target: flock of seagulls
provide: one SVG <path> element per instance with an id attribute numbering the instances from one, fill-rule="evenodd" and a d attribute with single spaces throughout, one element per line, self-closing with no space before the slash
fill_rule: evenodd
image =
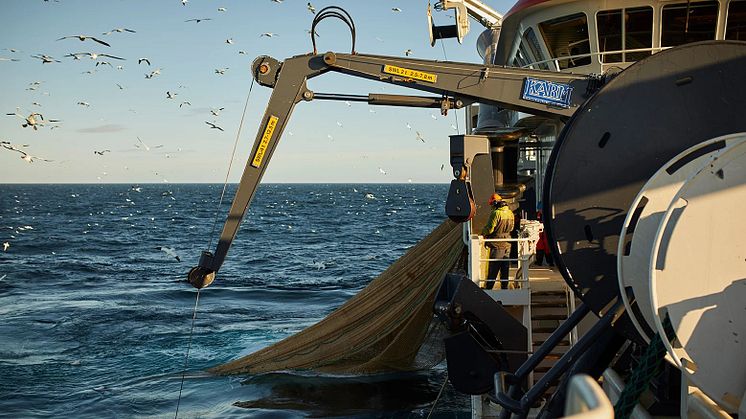
<path id="1" fill-rule="evenodd" d="M 121 26 L 109 30 L 98 35 L 84 34 L 76 34 L 61 36 L 55 41 L 64 41 L 75 40 L 90 45 L 98 44 L 99 47 L 112 48 L 113 43 L 107 37 L 117 34 L 136 34 L 137 31 L 128 27 Z M 6 115 L 19 117 L 22 128 L 31 128 L 36 131 L 45 126 L 49 125 L 51 129 L 59 128 L 60 119 L 47 119 L 39 112 L 30 112 L 24 116 L 18 107 L 15 112 Z M 109 53 L 90 50 L 86 51 L 69 53 L 63 56 L 77 61 L 87 58 L 95 62 L 95 67 L 104 66 L 115 67 L 110 60 L 121 61 L 127 61 L 125 57 Z M 32 155 L 21 148 L 28 145 L 16 146 L 7 141 L 2 141 L 2 148 L 10 151 L 19 153 L 21 158 L 29 163 L 37 161 L 53 161 Z M 61 61 L 50 55 L 44 54 L 35 54 L 30 57 L 40 60 L 42 64 L 60 63 Z M 207 16 L 187 19 L 183 22 L 197 24 L 214 20 L 215 16 L 211 17 Z M 156 68 L 144 74 L 145 79 L 151 79 L 161 75 L 162 69 Z M 217 120 L 205 122 L 209 129 L 224 132 L 223 128 L 217 124 Z M 148 57 L 140 57 L 136 60 L 138 65 L 152 66 L 152 60 Z M 148 151 L 152 149 L 137 136 L 136 148 Z M 167 100 L 174 100 L 180 94 L 169 89 L 165 94 Z M 216 118 L 225 107 L 209 108 L 210 115 Z M 307 2 L 306 7 L 307 11 L 314 16 L 318 10 L 311 2 Z M 260 38 L 272 38 L 280 36 L 275 32 L 264 32 L 259 35 Z M 100 156 L 113 152 L 109 149 L 93 150 L 93 155 Z M 215 68 L 213 73 L 224 76 L 230 67 Z M 36 90 L 42 82 L 32 82 L 26 90 Z M 85 108 L 91 108 L 89 101 L 77 101 L 78 106 Z M 180 108 L 193 105 L 189 100 L 182 100 L 178 103 Z M 225 44 L 232 45 L 236 43 L 233 37 L 225 38 Z M 425 143 L 425 139 L 420 132 L 416 130 L 416 139 Z M 8 58 L 0 57 L 0 61 L 18 61 L 18 58 Z M 217 13 L 227 13 L 227 8 L 218 6 Z M 390 12 L 395 13 L 403 12 L 400 7 L 393 7 Z M 413 49 L 406 49 L 403 54 L 410 57 L 413 53 Z M 20 52 L 14 48 L 4 48 L 12 54 Z M 116 83 L 117 89 L 122 90 L 126 89 L 122 84 Z M 182 6 L 187 6 L 190 0 L 181 0 Z M 123 71 L 124 65 L 118 64 L 115 69 Z M 32 106 L 42 107 L 41 103 L 33 101 Z M 82 74 L 92 74 L 97 70 L 88 70 Z M 274 3 L 281 4 L 284 0 L 270 0 Z M 343 122 L 337 121 L 337 126 L 343 129 Z M 328 133 L 327 139 L 334 141 L 334 137 Z M 246 51 L 240 50 L 237 54 L 246 55 Z M 379 167 L 379 173 L 386 175 L 385 171 Z M 369 113 L 376 113 L 375 109 L 370 109 Z M 411 125 L 407 122 L 407 129 L 412 129 Z M 345 102 L 346 106 L 351 106 L 350 102 Z M 430 115 L 433 119 L 437 119 L 434 115 Z M 157 149 L 163 145 L 152 147 Z M 375 38 L 382 42 L 381 38 Z M 310 34 L 310 30 L 305 31 Z"/>

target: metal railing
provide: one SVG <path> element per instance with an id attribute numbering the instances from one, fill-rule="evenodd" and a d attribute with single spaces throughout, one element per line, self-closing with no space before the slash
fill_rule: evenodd
<path id="1" fill-rule="evenodd" d="M 543 64 L 554 64 L 555 68 L 560 69 L 559 61 L 570 60 L 600 56 L 620 54 L 626 54 L 644 52 L 656 53 L 673 47 L 652 47 L 650 48 L 646 48 L 630 49 L 610 51 L 596 52 L 572 55 L 562 56 L 539 61 L 533 62 L 520 66 L 520 68 L 532 68 L 532 66 L 537 66 Z M 634 61 L 620 61 L 622 62 L 604 63 L 600 63 L 603 65 L 613 65 L 636 62 Z"/>
<path id="2" fill-rule="evenodd" d="M 516 285 L 514 288 L 529 289 L 529 268 L 533 255 L 534 257 L 535 240 L 528 238 L 518 238 L 488 239 L 478 235 L 472 235 L 469 240 L 470 266 L 470 276 L 473 282 L 477 283 L 482 288 L 487 281 L 492 281 L 492 278 L 484 278 L 482 274 L 485 263 L 502 261 L 513 262 L 517 262 L 517 268 L 513 277 L 507 280 Z M 505 242 L 517 244 L 517 258 L 483 258 L 481 254 L 485 244 L 493 242 Z M 494 278 L 495 281 L 499 284 L 500 278 Z"/>

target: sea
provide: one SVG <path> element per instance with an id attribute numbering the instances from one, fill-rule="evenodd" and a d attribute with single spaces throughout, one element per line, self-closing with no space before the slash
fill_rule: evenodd
<path id="1" fill-rule="evenodd" d="M 206 369 L 266 347 L 319 321 L 364 288 L 376 276 L 445 219 L 444 202 L 448 187 L 444 184 L 261 184 L 215 283 L 200 293 L 195 315 L 196 290 L 185 282 L 187 271 L 197 264 L 201 251 L 214 248 L 237 185 L 228 185 L 221 205 L 222 184 L 114 184 L 0 185 L 0 242 L 10 245 L 0 252 L 0 417 L 17 418 L 50 417 L 88 418 L 177 417 L 192 418 L 232 417 L 253 418 L 338 417 L 373 418 L 469 418 L 469 398 L 455 391 L 447 381 L 445 362 L 427 371 L 360 376 L 326 375 L 309 372 L 283 372 L 229 377 L 209 375 Z M 159 248 L 172 248 L 178 259 Z"/>

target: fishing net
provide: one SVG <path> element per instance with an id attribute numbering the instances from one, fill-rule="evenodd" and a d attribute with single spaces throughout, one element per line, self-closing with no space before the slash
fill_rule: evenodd
<path id="1" fill-rule="evenodd" d="M 442 330 L 433 320 L 432 306 L 439 286 L 445 274 L 456 265 L 464 248 L 461 225 L 447 220 L 408 251 L 353 298 L 318 323 L 275 344 L 244 357 L 213 368 L 211 372 L 224 375 L 235 374 L 252 374 L 285 370 L 310 370 L 328 373 L 342 373 L 361 374 L 419 369 L 433 365 L 442 360 Z"/>

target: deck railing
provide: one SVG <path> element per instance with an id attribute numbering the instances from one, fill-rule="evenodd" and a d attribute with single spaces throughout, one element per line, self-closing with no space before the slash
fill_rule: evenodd
<path id="1" fill-rule="evenodd" d="M 519 289 L 529 289 L 529 266 L 533 258 L 535 251 L 535 240 L 528 238 L 516 238 L 490 239 L 477 235 L 472 235 L 469 240 L 470 266 L 470 277 L 472 281 L 483 287 L 487 280 L 492 280 L 492 278 L 487 278 L 483 274 L 487 263 L 495 261 L 505 261 L 518 264 L 514 276 L 507 279 L 514 284 L 514 288 Z M 517 258 L 502 258 L 493 259 L 482 257 L 482 251 L 487 243 L 492 243 L 495 242 L 517 243 Z M 500 278 L 494 278 L 499 285 Z"/>

